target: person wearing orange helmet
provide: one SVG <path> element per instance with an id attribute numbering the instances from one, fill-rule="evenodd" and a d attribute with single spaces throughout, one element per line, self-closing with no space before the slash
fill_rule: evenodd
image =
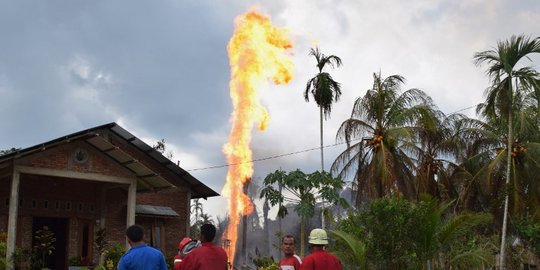
<path id="1" fill-rule="evenodd" d="M 192 239 L 188 237 L 185 237 L 179 242 L 178 247 L 178 253 L 174 258 L 174 262 L 173 269 L 176 270 L 181 270 L 182 262 L 185 257 L 186 256 L 194 249 L 200 246 L 201 245 L 199 241 Z"/>
<path id="2" fill-rule="evenodd" d="M 207 223 L 202 225 L 200 228 L 200 238 L 202 243 L 200 248 L 196 248 L 185 257 L 181 264 L 181 270 L 228 270 L 228 264 L 227 255 L 224 249 L 212 243 L 216 234 L 216 226 Z"/>

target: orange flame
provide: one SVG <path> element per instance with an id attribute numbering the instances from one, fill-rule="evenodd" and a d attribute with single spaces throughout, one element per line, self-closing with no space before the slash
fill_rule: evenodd
<path id="1" fill-rule="evenodd" d="M 227 158 L 228 164 L 234 164 L 228 168 L 227 181 L 222 191 L 223 195 L 229 198 L 229 212 L 230 222 L 224 237 L 230 241 L 229 260 L 233 263 L 238 235 L 238 227 L 241 216 L 250 214 L 253 210 L 253 206 L 248 196 L 243 192 L 243 188 L 251 178 L 253 173 L 252 152 L 250 148 L 251 136 L 251 130 L 258 121 L 258 129 L 262 131 L 266 128 L 269 118 L 267 111 L 259 102 L 256 89 L 265 83 L 269 79 L 278 84 L 288 83 L 292 78 L 293 63 L 288 57 L 287 50 L 292 48 L 292 42 L 288 39 L 286 30 L 274 27 L 271 23 L 269 18 L 258 13 L 253 9 L 235 19 L 235 32 L 228 44 L 228 52 L 231 71 L 230 88 L 230 95 L 232 100 L 233 110 L 231 117 L 232 128 L 227 142 L 223 147 L 223 151 Z"/>

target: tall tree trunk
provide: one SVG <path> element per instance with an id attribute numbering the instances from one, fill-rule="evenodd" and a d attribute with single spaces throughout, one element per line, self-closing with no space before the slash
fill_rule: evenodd
<path id="1" fill-rule="evenodd" d="M 512 105 L 510 105 L 508 116 L 508 130 L 507 153 L 507 158 L 506 179 L 504 189 L 505 194 L 504 209 L 502 229 L 501 239 L 500 256 L 500 270 L 505 270 L 505 251 L 506 239 L 507 225 L 509 202 L 509 197 L 507 189 L 510 182 L 511 173 L 512 155 L 513 134 L 512 129 Z"/>
<path id="2" fill-rule="evenodd" d="M 300 231 L 300 240 L 301 238 L 300 256 L 303 258 L 305 254 L 305 221 L 304 217 L 299 217 L 301 218 Z"/>
<path id="3" fill-rule="evenodd" d="M 268 214 L 270 206 L 269 205 L 268 200 L 266 197 L 264 203 L 263 207 L 264 227 L 264 243 L 265 241 L 264 250 L 264 254 L 266 254 L 270 257 L 271 247 L 269 233 Z"/>
<path id="4" fill-rule="evenodd" d="M 321 172 L 325 171 L 324 170 L 324 162 L 323 145 L 323 110 L 321 106 L 320 108 L 320 140 L 321 158 Z"/>
<path id="5" fill-rule="evenodd" d="M 324 164 L 323 145 L 323 110 L 321 106 L 320 109 L 320 139 L 321 159 L 321 173 L 324 172 Z M 325 229 L 325 202 L 323 197 L 322 201 L 321 218 L 321 225 L 322 229 Z"/>
<path id="6" fill-rule="evenodd" d="M 247 215 L 243 213 L 242 220 L 242 247 L 241 245 L 242 255 L 243 265 L 247 265 L 247 235 L 248 221 L 248 217 Z M 244 184 L 243 189 L 244 194 L 247 194 L 251 179 L 250 179 Z"/>
<path id="7" fill-rule="evenodd" d="M 282 233 L 283 233 L 282 228 L 282 219 L 280 215 L 278 215 L 278 222 L 279 232 Z M 278 183 L 278 185 L 279 193 L 282 194 L 282 185 L 283 179 L 279 179 L 281 180 Z M 278 252 L 278 257 L 281 261 L 282 256 L 282 252 Z M 283 203 L 279 202 L 279 208 L 277 209 L 281 209 Z M 281 171 L 281 168 L 280 169 Z"/>

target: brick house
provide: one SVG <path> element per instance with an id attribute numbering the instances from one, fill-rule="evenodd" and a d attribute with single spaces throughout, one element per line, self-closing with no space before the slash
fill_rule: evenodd
<path id="1" fill-rule="evenodd" d="M 145 228 L 147 242 L 162 250 L 167 258 L 175 256 L 177 243 L 189 231 L 190 199 L 213 197 L 218 194 L 157 151 L 115 123 L 109 123 L 0 156 L 0 231 L 7 232 L 7 257 L 17 248 L 30 248 L 33 244 L 35 232 L 45 226 L 55 233 L 55 249 L 48 262 L 50 269 L 67 269 L 68 258 L 78 257 L 95 264 L 99 260 L 93 246 L 95 231 L 99 228 L 106 228 L 108 242 L 126 244 L 125 230 L 128 225 L 139 224 Z"/>

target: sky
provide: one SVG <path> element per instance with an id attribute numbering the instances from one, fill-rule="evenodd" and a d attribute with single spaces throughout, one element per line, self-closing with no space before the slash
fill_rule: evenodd
<path id="1" fill-rule="evenodd" d="M 318 46 L 324 54 L 340 56 L 344 66 L 329 71 L 335 80 L 342 84 L 342 97 L 333 107 L 331 118 L 324 122 L 324 145 L 333 145 L 339 125 L 349 117 L 355 100 L 372 87 L 374 71 L 385 76 L 399 74 L 406 78 L 404 89 L 419 88 L 431 96 L 437 106 L 445 113 L 461 112 L 472 117 L 475 109 L 469 109 L 483 100 L 483 92 L 489 83 L 484 67 L 475 66 L 472 59 L 475 52 L 492 49 L 498 41 L 520 34 L 536 37 L 540 36 L 540 1 L 534 0 L 305 0 L 274 0 L 270 1 L 212 0 L 107 1 L 103 0 L 87 1 L 78 0 L 18 1 L 0 0 L 0 149 L 25 148 L 69 134 L 111 122 L 117 123 L 150 145 L 163 138 L 174 161 L 212 189 L 221 192 L 227 172 L 222 146 L 227 140 L 230 129 L 229 67 L 226 46 L 234 31 L 234 18 L 253 7 L 270 18 L 275 26 L 288 29 L 294 45 L 291 58 L 295 65 L 293 80 L 287 85 L 263 85 L 258 93 L 270 116 L 269 127 L 263 132 L 254 130 L 252 146 L 254 160 L 283 155 L 285 156 L 254 162 L 254 179 L 262 179 L 269 173 L 279 169 L 287 171 L 298 169 L 310 173 L 320 168 L 320 151 L 314 149 L 320 145 L 318 108 L 314 102 L 305 102 L 303 95 L 306 82 L 317 73 L 314 58 L 308 54 L 311 47 Z M 206 211 L 216 218 L 225 216 L 226 198 L 216 197 L 203 202 Z M 325 147 L 325 166 L 326 170 L 345 147 L 341 145 Z M 533 57 L 531 65 L 540 68 L 540 57 Z"/>

